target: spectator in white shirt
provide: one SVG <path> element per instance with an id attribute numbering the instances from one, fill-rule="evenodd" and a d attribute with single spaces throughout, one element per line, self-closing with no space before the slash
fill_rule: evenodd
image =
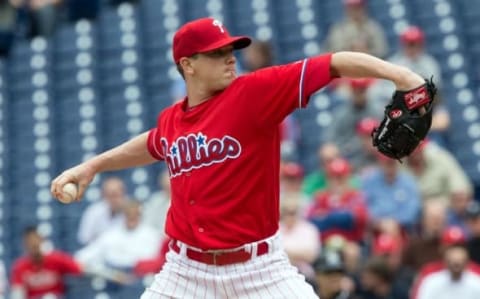
<path id="1" fill-rule="evenodd" d="M 78 240 L 81 245 L 86 245 L 94 240 L 106 230 L 111 227 L 118 226 L 123 222 L 123 217 L 122 208 L 127 201 L 126 188 L 123 181 L 117 177 L 110 177 L 105 180 L 102 185 L 102 200 L 96 202 L 87 207 L 82 216 L 79 227 L 78 234 Z"/>
<path id="2" fill-rule="evenodd" d="M 158 185 L 160 189 L 156 192 L 152 194 L 149 200 L 144 204 L 143 215 L 143 219 L 144 223 L 156 229 L 160 234 L 165 235 L 165 225 L 167 213 L 170 206 L 171 195 L 170 190 L 170 182 L 168 170 L 164 170 L 158 177 Z"/>
<path id="3" fill-rule="evenodd" d="M 85 247 L 79 250 L 75 255 L 76 260 L 83 264 L 85 268 L 90 270 L 90 272 L 103 272 L 109 269 L 114 269 L 127 272 L 131 271 L 138 261 L 155 257 L 159 249 L 161 238 L 157 231 L 153 228 L 142 223 L 141 218 L 141 207 L 139 203 L 135 201 L 129 201 L 123 208 L 125 219 L 122 225 L 118 226 L 114 226 L 105 231 L 95 240 Z"/>
<path id="4" fill-rule="evenodd" d="M 315 259 L 319 253 L 321 248 L 320 239 L 320 233 L 315 226 L 303 218 L 301 209 L 302 199 L 302 194 L 299 190 L 298 192 L 283 193 L 281 199 L 280 206 L 280 218 L 279 230 L 284 248 L 292 264 L 298 268 L 298 270 L 308 277 L 313 277 L 313 270 L 310 265 Z"/>
<path id="5" fill-rule="evenodd" d="M 447 248 L 444 253 L 445 268 L 425 276 L 420 282 L 418 288 L 418 292 L 412 297 L 415 299 L 450 299 L 454 298 L 469 299 L 476 299 L 480 298 L 480 275 L 467 266 L 469 261 L 468 253 L 463 245 L 455 245 Z"/>

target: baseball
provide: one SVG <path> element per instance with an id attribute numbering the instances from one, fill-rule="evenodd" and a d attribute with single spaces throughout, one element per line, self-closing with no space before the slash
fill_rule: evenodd
<path id="1" fill-rule="evenodd" d="M 76 200 L 78 190 L 76 184 L 72 183 L 68 183 L 63 187 L 61 196 L 57 199 L 61 202 L 65 204 L 68 204 Z"/>

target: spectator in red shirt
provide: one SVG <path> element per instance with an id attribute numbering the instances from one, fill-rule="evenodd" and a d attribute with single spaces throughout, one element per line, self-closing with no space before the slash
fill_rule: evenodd
<path id="1" fill-rule="evenodd" d="M 80 265 L 76 263 L 72 257 L 66 253 L 59 251 L 44 252 L 41 247 L 43 239 L 34 227 L 29 227 L 24 231 L 23 238 L 26 254 L 15 261 L 11 273 L 11 286 L 12 298 L 32 299 L 43 298 L 43 296 L 48 295 L 52 298 L 62 298 L 65 292 L 64 277 L 68 274 L 78 275 L 82 273 L 82 269 Z"/>
<path id="2" fill-rule="evenodd" d="M 320 231 L 322 241 L 326 240 L 333 235 L 341 235 L 346 239 L 351 241 L 360 242 L 363 238 L 367 220 L 367 209 L 362 194 L 357 190 L 349 186 L 349 180 L 351 169 L 350 165 L 345 159 L 338 158 L 331 161 L 327 166 L 326 172 L 327 176 L 327 186 L 326 190 L 318 193 L 314 196 L 314 201 L 307 214 L 308 219 L 312 221 Z"/>

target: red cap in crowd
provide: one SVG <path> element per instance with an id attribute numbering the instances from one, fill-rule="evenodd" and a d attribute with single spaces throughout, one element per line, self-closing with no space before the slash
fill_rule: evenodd
<path id="1" fill-rule="evenodd" d="M 354 89 L 366 89 L 372 84 L 374 80 L 370 78 L 349 78 L 348 81 L 349 85 Z"/>
<path id="2" fill-rule="evenodd" d="M 362 136 L 366 135 L 370 136 L 373 130 L 378 127 L 380 123 L 377 119 L 369 117 L 365 118 L 364 118 L 359 122 L 357 123 L 356 130 L 357 134 L 362 135 Z"/>
<path id="3" fill-rule="evenodd" d="M 281 175 L 286 177 L 297 178 L 303 178 L 304 172 L 303 167 L 300 165 L 294 162 L 288 162 L 284 164 L 283 164 L 281 168 Z"/>
<path id="4" fill-rule="evenodd" d="M 422 30 L 418 27 L 414 26 L 412 26 L 408 28 L 401 34 L 401 41 L 404 43 L 423 43 L 424 41 L 424 34 Z"/>
<path id="5" fill-rule="evenodd" d="M 450 227 L 449 227 L 443 231 L 441 239 L 442 246 L 443 245 L 447 246 L 463 244 L 466 242 L 466 237 L 463 231 L 460 227 L 454 226 Z"/>
<path id="6" fill-rule="evenodd" d="M 246 36 L 231 36 L 227 30 L 220 21 L 212 18 L 202 18 L 187 23 L 177 30 L 173 39 L 173 58 L 176 64 L 183 57 L 189 57 L 195 54 L 206 52 L 221 48 L 228 45 L 233 45 L 234 49 L 239 49 L 247 47 L 251 43 L 251 39 Z"/>
<path id="7" fill-rule="evenodd" d="M 327 175 L 333 177 L 343 177 L 349 175 L 351 171 L 351 169 L 350 165 L 348 161 L 342 158 L 336 158 L 327 164 L 326 171 Z"/>
<path id="8" fill-rule="evenodd" d="M 344 5 L 364 5 L 366 1 L 366 0 L 343 0 Z"/>
<path id="9" fill-rule="evenodd" d="M 390 254 L 398 252 L 401 250 L 401 245 L 400 241 L 389 235 L 385 234 L 381 234 L 374 240 L 373 249 L 373 254 L 376 255 Z"/>

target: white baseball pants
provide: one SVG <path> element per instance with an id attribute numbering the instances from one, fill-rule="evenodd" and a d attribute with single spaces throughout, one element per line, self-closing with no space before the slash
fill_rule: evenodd
<path id="1" fill-rule="evenodd" d="M 278 299 L 309 299 L 318 298 L 313 289 L 298 272 L 296 268 L 290 264 L 287 256 L 281 246 L 278 234 L 266 240 L 269 244 L 269 253 L 257 257 L 255 245 L 259 242 L 246 245 L 247 250 L 252 250 L 252 259 L 244 263 L 222 266 L 208 265 L 189 259 L 185 254 L 186 249 L 184 244 L 180 243 L 180 254 L 171 250 L 167 253 L 166 262 L 161 272 L 157 274 L 151 286 L 145 290 L 140 299 L 162 299 L 166 298 L 185 299 L 192 298 L 197 299 L 230 298 L 240 299 L 247 298 L 252 299 L 256 298 L 261 299 L 273 298 Z"/>

